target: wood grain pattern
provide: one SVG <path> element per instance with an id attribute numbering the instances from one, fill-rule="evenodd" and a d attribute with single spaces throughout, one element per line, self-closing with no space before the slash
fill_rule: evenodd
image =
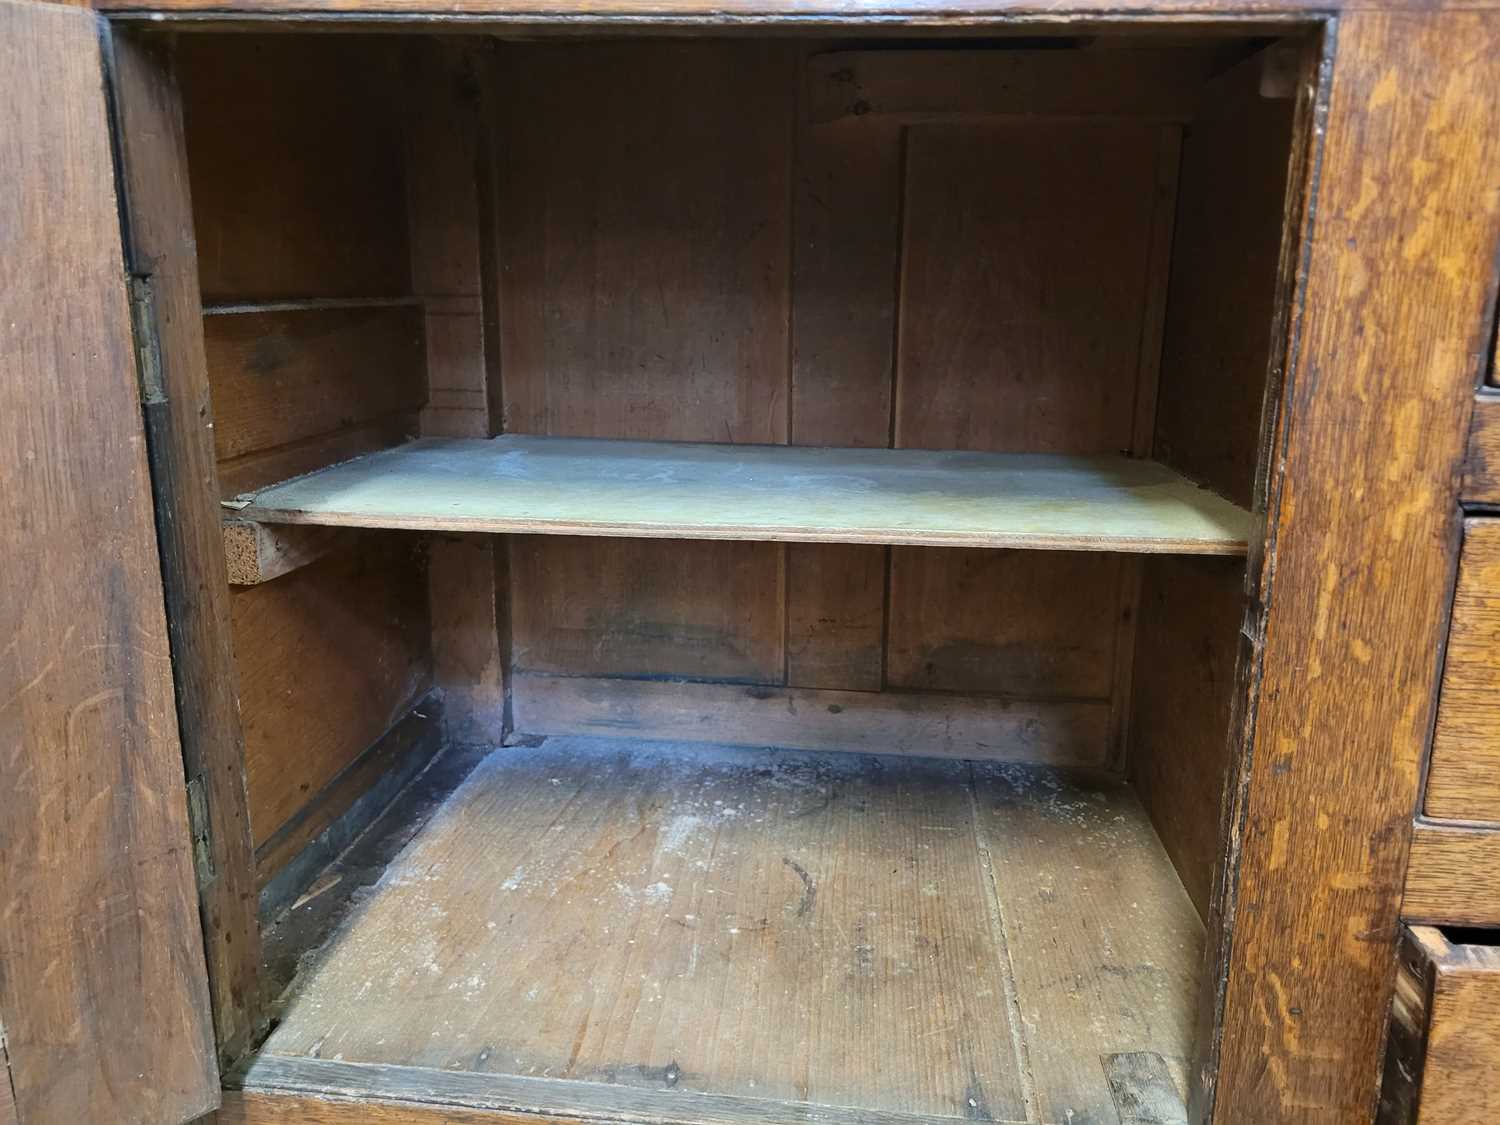
<path id="1" fill-rule="evenodd" d="M 786 681 L 789 686 L 858 691 L 879 691 L 884 685 L 885 606 L 888 554 L 886 548 L 860 545 L 788 544 L 786 548 Z"/>
<path id="2" fill-rule="evenodd" d="M 402 73 L 403 45 L 393 38 L 255 35 L 183 41 L 179 53 L 202 284 L 214 306 L 204 325 L 221 489 L 230 494 L 392 444 L 416 432 L 416 414 L 426 400 L 424 308 L 410 300 L 412 275 L 398 75 Z M 414 559 L 395 559 L 364 536 L 359 554 L 331 555 L 267 584 L 242 589 L 233 597 L 233 641 L 240 679 L 253 842 L 263 847 L 432 685 L 426 574 Z"/>
<path id="3" fill-rule="evenodd" d="M 1206 1039 L 1203 1078 L 1217 1074 L 1214 1120 L 1291 1122 L 1350 1123 L 1369 1120 L 1391 988 L 1391 954 L 1423 752 L 1431 719 L 1455 532 L 1456 492 L 1494 250 L 1500 236 L 1500 25 L 1479 15 L 1355 13 L 1340 20 L 1315 203 L 1315 223 L 1299 289 L 1301 314 L 1276 449 L 1282 451 L 1271 502 L 1267 561 L 1255 593 L 1267 610 L 1253 666 L 1259 669 L 1252 752 L 1232 791 L 1227 942 L 1211 964 L 1212 977 L 1226 980 L 1219 1039 Z"/>
<path id="4" fill-rule="evenodd" d="M 514 682 L 515 730 L 522 734 L 611 735 L 682 741 L 706 740 L 752 746 L 774 745 L 820 751 L 858 751 L 1097 766 L 1105 761 L 1109 712 L 1106 704 L 1098 701 L 1040 701 L 930 693 L 825 691 L 761 686 L 518 674 Z"/>
<path id="5" fill-rule="evenodd" d="M 1400 943 L 1379 1101 L 1374 1119 L 1375 1125 L 1411 1125 L 1417 1114 L 1421 1087 L 1423 1058 L 1426 1048 L 1427 1016 L 1431 1001 L 1431 963 L 1409 927 L 1403 933 Z"/>
<path id="6" fill-rule="evenodd" d="M 449 740 L 460 745 L 499 743 L 505 735 L 506 671 L 500 634 L 506 627 L 506 611 L 497 582 L 496 552 L 508 549 L 479 537 L 430 540 L 428 547 L 428 593 L 431 616 L 434 677 L 448 702 L 445 717 Z"/>
<path id="7" fill-rule="evenodd" d="M 982 123 L 915 126 L 906 133 L 903 241 L 893 442 L 897 446 L 1087 455 L 1149 452 L 1137 432 L 1137 399 L 1151 400 L 1156 355 L 1143 362 L 1143 345 L 1155 340 L 1165 275 L 1157 269 L 1160 231 L 1170 231 L 1171 192 L 1158 193 L 1162 129 L 1152 125 L 1016 119 Z M 1128 592 L 1116 559 L 1046 562 L 1011 553 L 981 558 L 966 553 L 896 551 L 891 562 L 887 679 L 893 684 L 950 690 L 1016 691 L 1037 680 L 1063 696 L 1126 696 L 1128 663 L 1113 671 L 1122 620 L 1129 617 Z M 1048 639 L 1035 653 L 1016 643 L 1017 636 Z"/>
<path id="8" fill-rule="evenodd" d="M 1263 51 L 1218 78 L 1202 94 L 1198 117 L 1183 139 L 1167 308 L 1150 452 L 1245 507 L 1252 506 L 1259 469 L 1275 320 L 1285 287 L 1280 267 L 1289 159 L 1297 156 L 1292 134 L 1297 102 L 1261 95 L 1267 59 Z M 1146 559 L 1135 645 L 1133 703 L 1128 732 L 1130 774 L 1202 917 L 1209 918 L 1214 874 L 1224 848 L 1222 812 L 1224 785 L 1233 752 L 1230 739 L 1246 575 L 1238 565 Z"/>
<path id="9" fill-rule="evenodd" d="M 1500 949 L 1492 945 L 1452 944 L 1441 932 L 1428 930 L 1419 937 L 1431 952 L 1436 971 L 1430 1010 L 1419 1122 L 1483 1125 L 1500 1115 Z"/>
<path id="10" fill-rule="evenodd" d="M 149 301 L 150 332 L 160 387 L 144 397 L 148 449 L 158 510 L 157 529 L 186 779 L 197 795 L 204 822 L 194 824 L 199 895 L 217 1045 L 221 1061 L 238 1055 L 254 1034 L 262 1017 L 258 978 L 261 945 L 255 909 L 253 857 L 236 673 L 233 661 L 213 440 L 214 416 L 206 365 L 181 100 L 170 46 L 124 32 L 111 38 L 109 59 L 126 233 L 126 260 L 137 294 Z"/>
<path id="11" fill-rule="evenodd" d="M 627 540 L 628 553 L 601 555 L 589 546 L 600 541 L 518 534 L 509 543 L 511 661 L 515 669 L 579 675 L 625 675 L 715 679 L 759 683 L 779 682 L 783 674 L 783 619 L 779 611 L 785 583 L 780 545 L 721 541 Z M 633 566 L 614 565 L 623 558 Z"/>
<path id="12" fill-rule="evenodd" d="M 796 148 L 792 301 L 791 442 L 797 445 L 885 447 L 890 442 L 901 225 L 902 149 L 900 127 L 862 122 L 815 126 L 799 120 Z M 820 56 L 814 55 L 805 65 L 814 68 Z"/>
<path id="13" fill-rule="evenodd" d="M 432 0 L 328 0 L 323 12 L 406 15 L 430 14 L 473 16 L 498 22 L 567 28 L 635 24 L 686 25 L 709 28 L 796 22 L 836 26 L 881 23 L 896 19 L 907 25 L 961 26 L 969 24 L 990 28 L 996 19 L 1028 17 L 1057 20 L 1057 5 L 1040 0 L 886 0 L 877 6 L 869 0 L 720 0 L 711 4 L 696 0 L 686 3 L 663 0 L 554 0 L 541 12 L 533 0 L 449 0 L 437 9 Z M 1072 0 L 1066 14 L 1074 18 L 1127 16 L 1314 17 L 1332 10 L 1492 10 L 1494 0 L 1448 0 L 1435 6 L 1431 0 L 1349 0 L 1331 6 L 1318 0 Z M 184 14 L 200 11 L 305 14 L 307 0 L 155 0 L 152 10 Z M 142 0 L 96 0 L 101 10 L 138 10 Z"/>
<path id="14" fill-rule="evenodd" d="M 496 146 L 504 428 L 508 433 L 735 442 L 787 441 L 792 96 L 796 46 L 788 43 L 680 43 L 515 46 L 498 60 Z M 511 569 L 511 603 L 532 607 L 516 622 L 515 652 L 562 648 L 580 615 L 621 623 L 638 612 L 627 602 L 589 605 L 588 586 L 619 592 L 642 580 L 665 593 L 670 574 L 683 576 L 678 593 L 641 611 L 654 639 L 638 631 L 624 648 L 607 647 L 581 670 L 633 675 L 644 666 L 666 674 L 782 678 L 783 550 L 746 546 L 664 548 L 639 542 L 533 542 L 516 544 Z M 709 641 L 725 658 L 700 672 L 692 655 L 704 646 L 703 625 L 734 622 L 734 630 Z M 734 141 L 726 144 L 725 123 L 732 121 Z M 762 660 L 768 636 L 778 648 Z"/>
<path id="15" fill-rule="evenodd" d="M 184 98 L 201 286 L 206 302 L 249 301 L 309 297 L 382 297 L 406 295 L 410 278 L 402 171 L 401 130 L 393 127 L 403 95 L 398 41 L 383 37 L 300 37 L 261 34 L 226 37 L 187 37 L 181 45 L 179 64 Z"/>
<path id="16" fill-rule="evenodd" d="M 967 768 L 890 759 L 874 771 L 854 758 L 816 760 L 764 752 L 679 751 L 551 740 L 538 750 L 499 752 L 486 759 L 421 832 L 286 1008 L 263 1054 L 298 1057 L 312 1050 L 349 1061 L 577 1079 L 610 1085 L 959 1117 L 971 1096 L 1003 1121 L 1022 1117 L 1007 1007 L 1000 1003 L 1003 970 L 993 951 L 967 789 Z M 513 966 L 503 978 L 490 974 L 494 963 Z M 949 891 L 923 896 L 924 881 Z"/>
<path id="17" fill-rule="evenodd" d="M 1180 1110 L 1194 1021 L 1203 930 L 1179 878 L 1135 796 L 1123 784 L 1103 782 L 1078 787 L 1046 771 L 975 763 L 976 819 L 996 895 L 999 918 L 1014 974 L 1015 997 L 1035 1099 L 1033 1119 L 1048 1122 L 1115 1122 L 1131 1125 L 1116 1097 L 1118 1086 L 1140 1088 L 1116 1069 L 1112 1086 L 1110 1059 L 1142 1051 L 1166 1056 L 1167 1086 Z M 1110 852 L 1129 858 L 1124 862 L 1103 859 Z"/>
<path id="18" fill-rule="evenodd" d="M 259 847 L 333 777 L 380 737 L 432 684 L 431 637 L 427 606 L 425 568 L 407 543 L 384 543 L 353 554 L 330 556 L 270 584 L 235 589 L 230 605 L 239 678 L 251 820 L 255 843 Z"/>
<path id="19" fill-rule="evenodd" d="M 1259 96 L 1264 60 L 1256 55 L 1209 89 L 1200 118 L 1184 139 L 1171 270 L 1171 293 L 1164 330 L 1153 447 L 1145 451 L 1246 508 L 1251 506 L 1261 444 L 1267 376 L 1272 359 L 1273 323 L 1282 292 L 1279 266 L 1296 101 Z"/>
<path id="20" fill-rule="evenodd" d="M 865 123 L 893 117 L 909 122 L 985 116 L 1096 117 L 1181 121 L 1191 118 L 1212 57 L 1200 52 L 1147 48 L 1124 51 L 1075 52 L 1052 50 L 974 50 L 832 51 L 809 60 L 806 112 L 811 121 L 822 123 L 855 116 Z"/>
<path id="21" fill-rule="evenodd" d="M 395 792 L 426 766 L 443 745 L 445 706 L 436 692 L 421 700 L 368 748 L 301 805 L 300 809 L 256 849 L 256 881 L 262 896 L 262 916 L 272 917 L 304 890 L 387 806 Z M 289 879 L 289 868 L 301 869 Z"/>
<path id="22" fill-rule="evenodd" d="M 1464 522 L 1464 539 L 1446 649 L 1437 719 L 1427 777 L 1425 814 L 1436 819 L 1500 822 L 1500 521 L 1470 518 Z"/>
<path id="23" fill-rule="evenodd" d="M 588 1119 L 495 1110 L 463 1110 L 444 1104 L 428 1104 L 373 1099 L 362 1094 L 344 1098 L 331 1097 L 319 1092 L 299 1093 L 280 1090 L 225 1090 L 222 1108 L 211 1118 L 206 1120 L 206 1125 L 573 1125 Z"/>
<path id="24" fill-rule="evenodd" d="M 1500 394 L 1481 390 L 1475 400 L 1460 496 L 1464 502 L 1488 505 L 1500 504 Z"/>
<path id="25" fill-rule="evenodd" d="M 1220 559 L 1148 559 L 1143 577 L 1140 616 L 1135 637 L 1136 668 L 1127 760 L 1129 775 L 1201 917 L 1208 918 L 1214 877 L 1222 855 L 1221 814 L 1231 752 L 1230 732 L 1240 625 L 1245 609 L 1243 565 Z"/>
<path id="26" fill-rule="evenodd" d="M 893 355 L 900 239 L 901 137 L 899 125 L 860 122 L 815 126 L 798 114 L 793 221 L 791 443 L 798 446 L 886 447 L 890 439 L 894 368 Z M 883 674 L 883 639 L 888 551 L 882 548 L 792 545 L 787 548 L 787 683 L 796 686 L 879 691 Z M 811 44 L 803 70 L 817 67 L 817 44 Z"/>
<path id="27" fill-rule="evenodd" d="M 892 550 L 886 674 L 887 685 L 898 689 L 1002 693 L 1014 696 L 1108 700 L 1111 694 L 1116 638 L 1114 626 L 1123 556 L 1112 553 L 953 550 L 941 551 L 903 547 Z"/>
<path id="28" fill-rule="evenodd" d="M 1103 454 L 1129 449 L 1154 208 L 1158 129 L 1149 125 L 1009 120 L 993 124 L 925 125 L 909 130 L 895 432 L 897 447 Z"/>
<path id="29" fill-rule="evenodd" d="M 0 566 L 0 771 L 7 780 L 0 802 L 0 999 L 7 1065 L 1 1073 L 21 1122 L 179 1122 L 216 1106 L 218 1081 L 168 636 L 126 285 L 96 17 L 77 8 L 2 1 L 0 5 L 0 160 L 9 184 L 0 197 L 0 254 L 7 279 L 0 287 L 0 505 Z"/>
<path id="30" fill-rule="evenodd" d="M 1460 937 L 1434 927 L 1413 927 L 1404 934 L 1393 1018 L 1393 1047 L 1410 1046 L 1408 1058 L 1388 1054 L 1378 1125 L 1433 1125 L 1452 1122 L 1458 1125 L 1483 1125 L 1500 1113 L 1500 947 L 1484 944 L 1466 944 Z"/>
<path id="31" fill-rule="evenodd" d="M 19 1125 L 15 1104 L 10 1069 L 4 1048 L 0 1045 L 0 1125 Z"/>
<path id="32" fill-rule="evenodd" d="M 413 292 L 423 300 L 429 398 L 422 416 L 422 433 L 427 436 L 488 437 L 498 431 L 498 418 L 492 420 L 486 379 L 481 270 L 482 229 L 479 163 L 481 149 L 480 78 L 489 54 L 455 41 L 425 40 L 408 45 L 405 63 L 411 89 L 404 106 L 405 159 Z"/>
<path id="33" fill-rule="evenodd" d="M 1231 555 L 1243 553 L 1249 514 L 1153 462 L 1120 457 L 861 449 L 542 438 L 507 434 L 490 440 L 428 439 L 342 464 L 258 492 L 238 513 L 240 518 L 276 523 L 439 531 L 659 538 L 917 544 L 1085 551 Z"/>
<path id="34" fill-rule="evenodd" d="M 272 580 L 332 553 L 353 548 L 362 540 L 357 530 L 311 526 L 271 525 L 227 518 L 223 523 L 223 548 L 229 584 L 239 586 L 255 585 Z"/>
<path id="35" fill-rule="evenodd" d="M 441 1081 L 450 1104 L 479 1108 L 587 1109 L 611 1121 L 657 1113 L 699 1121 L 817 1120 L 860 1121 L 921 1114 L 937 1120 L 1041 1120 L 1021 1072 L 1027 1060 L 1062 1105 L 1081 1105 L 1069 1086 L 1083 1082 L 1110 1102 L 1098 1044 L 1183 1056 L 1200 927 L 1142 812 L 1123 786 L 1041 770 L 972 771 L 968 763 L 661 746 L 608 740 L 555 739 L 491 754 L 424 828 L 302 982 L 244 1085 L 297 1070 L 310 1052 L 343 1060 L 324 1089 L 389 1095 L 393 1082 Z M 1062 940 L 1046 959 L 1029 927 L 1054 934 L 1082 897 L 1098 905 L 1080 931 L 1104 930 L 1111 940 Z M 1079 1038 L 1012 1021 L 1016 1001 L 1025 1020 L 1044 1008 L 1089 1030 Z M 1122 885 L 1113 872 L 1123 850 L 1132 874 Z M 1039 946 L 1029 962 L 1017 939 Z"/>
<path id="36" fill-rule="evenodd" d="M 490 410 L 500 399 L 499 388 L 489 388 L 486 333 L 482 268 L 486 220 L 480 213 L 490 202 L 479 181 L 479 161 L 486 142 L 481 123 L 480 80 L 494 54 L 456 41 L 425 41 L 412 45 L 407 61 L 417 87 L 407 105 L 405 118 L 408 202 L 414 291 L 424 299 L 427 400 L 420 425 L 423 436 L 488 438 L 498 431 L 499 419 Z M 484 537 L 434 539 L 429 546 L 429 597 L 433 627 L 434 676 L 446 699 L 445 720 L 450 741 L 463 745 L 500 743 L 505 733 L 505 663 L 502 655 L 503 591 L 497 590 L 496 553 L 508 551 L 507 544 Z"/>
<path id="37" fill-rule="evenodd" d="M 215 419 L 214 448 L 220 461 L 230 460 L 415 411 L 426 401 L 422 310 L 411 305 L 368 308 L 319 308 L 206 317 L 204 332 Z"/>
<path id="38" fill-rule="evenodd" d="M 502 58 L 504 120 L 500 219 L 507 252 L 500 296 L 509 313 L 502 342 L 506 432 L 566 436 L 749 442 L 785 442 L 789 288 L 790 108 L 794 74 L 792 48 L 784 43 L 680 43 L 530 46 Z M 735 119 L 734 144 L 724 144 L 724 121 Z"/>
<path id="39" fill-rule="evenodd" d="M 257 1062 L 249 1079 L 259 1085 L 240 1094 L 226 1092 L 226 1105 L 241 1107 L 245 1117 L 220 1114 L 225 1121 L 286 1122 L 288 1112 L 307 1112 L 310 1116 L 295 1121 L 312 1125 L 351 1120 L 347 1112 L 366 1103 L 346 1100 L 364 1090 L 378 1090 L 382 1100 L 373 1103 L 371 1117 L 356 1119 L 386 1125 L 529 1125 L 607 1121 L 624 1125 L 785 1125 L 790 1122 L 824 1125 L 923 1125 L 973 1120 L 961 1116 L 915 1114 L 753 1097 L 707 1094 L 678 1089 L 638 1089 L 569 1080 L 266 1056 Z M 997 1120 L 994 1125 L 1023 1125 L 1020 1121 Z"/>
<path id="40" fill-rule="evenodd" d="M 1500 882 L 1493 873 L 1500 870 L 1500 831 L 1488 828 L 1433 823 L 1419 820 L 1414 828 L 1400 915 L 1406 920 L 1444 924 L 1500 927 Z"/>

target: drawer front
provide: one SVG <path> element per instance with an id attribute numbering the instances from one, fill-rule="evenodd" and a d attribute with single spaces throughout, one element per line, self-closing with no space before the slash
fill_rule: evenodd
<path id="1" fill-rule="evenodd" d="M 1500 518 L 1474 518 L 1465 521 L 1464 539 L 1441 689 L 1424 809 L 1429 818 L 1500 823 Z"/>
<path id="2" fill-rule="evenodd" d="M 1402 918 L 1407 921 L 1472 926 L 1500 927 L 1500 829 L 1419 821 L 1415 824 L 1402 907 Z"/>
<path id="3" fill-rule="evenodd" d="M 1402 939 L 1377 1125 L 1490 1125 L 1500 1119 L 1500 947 L 1483 943 L 1490 936 L 1500 943 L 1500 931 L 1476 937 L 1431 927 L 1411 927 Z"/>
<path id="4" fill-rule="evenodd" d="M 1487 383 L 1477 396 L 1472 421 L 1461 489 L 1461 500 L 1467 504 L 1489 504 L 1500 505 L 1500 386 Z"/>

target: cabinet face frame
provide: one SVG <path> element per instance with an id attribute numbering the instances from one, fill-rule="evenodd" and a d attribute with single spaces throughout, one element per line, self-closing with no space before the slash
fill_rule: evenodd
<path id="1" fill-rule="evenodd" d="M 1370 12 L 1352 3 L 1335 19 L 1326 5 L 1136 1 L 1109 10 L 1231 26 L 1305 27 L 1326 16 L 1316 72 L 1302 75 L 1304 137 L 1293 162 L 1283 277 L 1292 296 L 1278 326 L 1256 511 L 1265 518 L 1251 547 L 1250 604 L 1243 629 L 1232 770 L 1224 812 L 1226 847 L 1216 879 L 1195 1071 L 1194 1118 L 1214 1122 L 1360 1122 L 1373 1112 L 1404 870 L 1437 684 L 1437 661 L 1456 546 L 1458 473 L 1492 296 L 1500 209 L 1490 170 L 1500 165 L 1500 11 L 1478 6 Z M 498 0 L 467 0 L 445 29 L 511 22 L 562 32 L 675 24 L 708 31 L 725 24 L 833 23 L 856 30 L 897 24 L 982 29 L 1006 21 L 1083 21 L 1102 8 L 1082 0 L 1065 15 L 1022 4 L 906 5 L 899 9 L 840 3 L 728 3 L 700 10 L 625 0 L 607 6 L 560 3 L 543 12 Z M 159 3 L 187 27 L 254 28 L 267 17 L 368 29 L 386 19 L 438 22 L 420 0 L 382 0 L 314 13 L 274 0 L 242 0 L 194 15 L 200 0 Z M 115 36 L 144 35 L 135 16 L 121 12 Z M 1402 253 L 1415 239 L 1442 250 L 1426 256 Z M 190 243 L 163 246 L 164 261 L 192 253 Z M 129 0 L 103 0 L 102 9 L 132 7 Z M 1425 296 L 1420 314 L 1409 307 L 1414 292 Z M 176 99 L 170 81 L 155 96 Z"/>

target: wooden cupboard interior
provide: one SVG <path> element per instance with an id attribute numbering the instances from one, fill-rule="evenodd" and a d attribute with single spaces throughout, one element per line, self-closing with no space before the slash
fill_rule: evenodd
<path id="1" fill-rule="evenodd" d="M 1177 1108 L 1189 1093 L 1205 919 L 1224 842 L 1220 800 L 1232 765 L 1248 543 L 1256 540 L 1279 391 L 1273 344 L 1282 329 L 1310 40 L 1300 31 L 1035 27 L 1018 34 L 724 37 L 183 33 L 175 39 L 217 464 L 270 1030 L 234 1079 L 250 1086 L 660 1120 L 787 1120 L 814 1104 L 828 1121 L 1130 1121 L 1129 1104 Z"/>

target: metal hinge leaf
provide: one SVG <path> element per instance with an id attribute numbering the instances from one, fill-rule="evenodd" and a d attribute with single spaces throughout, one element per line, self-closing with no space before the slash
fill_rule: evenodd
<path id="1" fill-rule="evenodd" d="M 150 276 L 130 276 L 129 281 L 129 295 L 137 365 L 137 374 L 140 397 L 144 407 L 167 402 L 162 372 L 161 355 L 154 290 Z"/>
<path id="2" fill-rule="evenodd" d="M 202 778 L 197 777 L 190 780 L 187 785 L 188 811 L 189 824 L 193 842 L 193 855 L 197 878 L 200 889 L 212 883 L 216 875 L 214 867 L 208 804 Z"/>

